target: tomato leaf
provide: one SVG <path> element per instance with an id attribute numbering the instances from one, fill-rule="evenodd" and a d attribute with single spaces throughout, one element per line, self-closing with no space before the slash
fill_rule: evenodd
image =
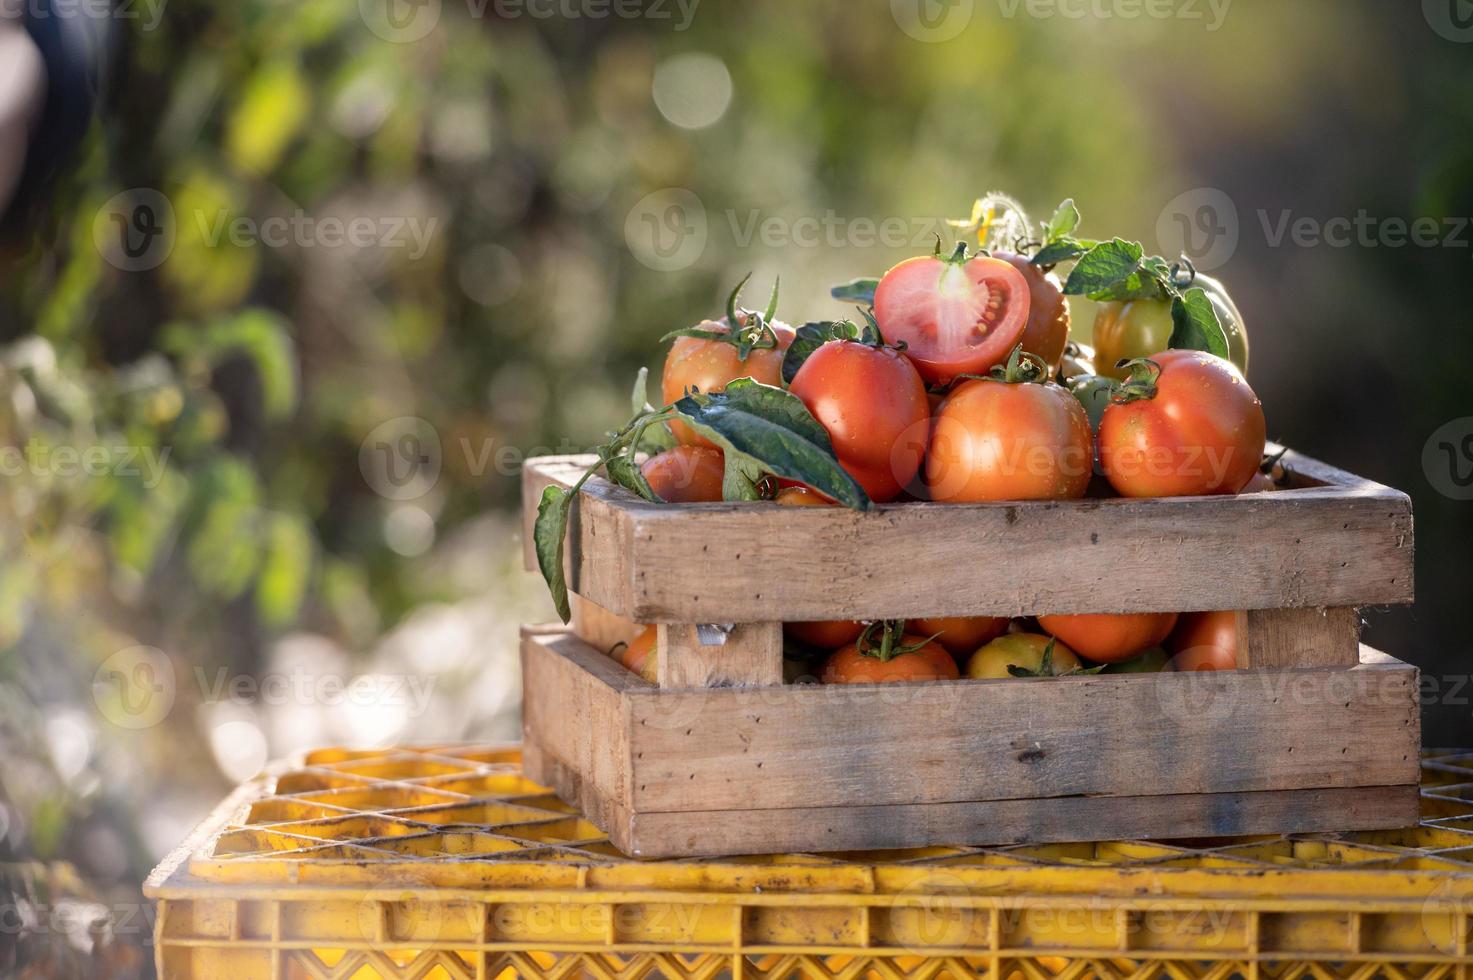
<path id="1" fill-rule="evenodd" d="M 1032 264 L 1040 266 L 1051 266 L 1076 259 L 1098 245 L 1100 243 L 1090 240 L 1078 240 L 1065 236 L 1047 243 L 1030 258 Z"/>
<path id="2" fill-rule="evenodd" d="M 1090 296 L 1109 289 L 1129 279 L 1140 270 L 1144 248 L 1139 244 L 1117 238 L 1111 241 L 1098 244 L 1081 256 L 1065 282 L 1064 292 L 1069 295 L 1083 295 Z"/>
<path id="3" fill-rule="evenodd" d="M 725 459 L 723 478 L 723 499 L 729 501 L 745 501 L 762 499 L 758 485 L 765 472 L 764 468 L 749 457 L 733 452 L 724 453 Z"/>
<path id="4" fill-rule="evenodd" d="M 875 293 L 879 283 L 879 278 L 857 278 L 849 282 L 833 286 L 830 290 L 832 298 L 844 302 L 862 303 L 868 305 L 873 304 Z"/>
<path id="5" fill-rule="evenodd" d="M 1154 299 L 1168 298 L 1172 295 L 1169 288 L 1171 269 L 1166 260 L 1156 256 L 1144 256 L 1138 269 L 1121 281 L 1109 287 L 1089 294 L 1090 298 L 1097 301 L 1126 301 L 1145 298 Z"/>
<path id="6" fill-rule="evenodd" d="M 534 524 L 534 544 L 540 570 L 549 587 L 555 607 L 564 623 L 569 621 L 571 615 L 563 564 L 564 542 L 570 504 L 577 490 L 568 491 L 556 486 L 549 486 L 544 489 L 538 508 L 538 515 Z"/>
<path id="7" fill-rule="evenodd" d="M 1081 220 L 1080 213 L 1072 198 L 1063 201 L 1057 208 L 1044 229 L 1045 233 L 1045 243 L 1050 244 L 1071 235 L 1078 226 Z"/>
<path id="8" fill-rule="evenodd" d="M 652 502 L 662 502 L 645 478 L 639 466 L 632 457 L 621 453 L 609 458 L 605 466 L 606 472 L 611 481 Z"/>
<path id="9" fill-rule="evenodd" d="M 1172 300 L 1172 313 L 1174 328 L 1168 346 L 1173 349 L 1201 350 L 1223 358 L 1230 357 L 1226 335 L 1209 297 L 1201 287 L 1194 287 Z"/>
<path id="10" fill-rule="evenodd" d="M 726 452 L 729 468 L 735 455 L 740 471 L 754 480 L 763 472 L 802 482 L 853 509 L 867 509 L 871 502 L 863 490 L 838 463 L 827 433 L 798 398 L 785 390 L 743 378 L 730 382 L 722 392 L 689 394 L 672 406 L 696 430 L 719 445 Z"/>

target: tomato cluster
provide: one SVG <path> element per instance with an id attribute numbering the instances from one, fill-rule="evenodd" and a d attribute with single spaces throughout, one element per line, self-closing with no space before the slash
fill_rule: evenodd
<path id="1" fill-rule="evenodd" d="M 916 501 L 951 504 L 1115 496 L 1156 497 L 1253 492 L 1273 487 L 1260 468 L 1267 434 L 1262 406 L 1246 380 L 1247 342 L 1240 315 L 1220 283 L 1205 279 L 1190 303 L 1172 278 L 1161 278 L 1161 297 L 1101 302 L 1093 329 L 1097 351 L 1069 343 L 1070 317 L 1063 284 L 1039 258 L 1005 252 L 971 252 L 963 242 L 951 253 L 907 258 L 874 282 L 867 328 L 847 322 L 793 328 L 729 302 L 727 316 L 678 333 L 665 361 L 661 389 L 666 404 L 722 391 L 743 377 L 794 395 L 828 437 L 831 458 L 873 502 Z M 797 649 L 824 657 L 818 676 L 828 683 L 1054 676 L 1076 672 L 1231 669 L 1236 659 L 1236 613 L 1166 613 L 879 621 L 785 623 L 785 632 Z M 668 419 L 668 432 L 678 444 L 644 460 L 639 471 L 655 499 L 672 503 L 715 502 L 732 490 L 723 448 L 678 418 Z M 1184 308 L 1198 316 L 1209 302 L 1223 333 L 1214 348 L 1230 359 L 1195 349 L 1166 349 L 1180 331 Z M 790 476 L 761 480 L 762 496 L 783 506 L 831 506 L 835 500 Z M 653 677 L 654 630 L 651 626 L 621 653 L 625 666 Z M 1087 247 L 1066 238 L 1061 240 L 1076 259 Z M 1160 269 L 1145 260 L 1141 274 Z"/>

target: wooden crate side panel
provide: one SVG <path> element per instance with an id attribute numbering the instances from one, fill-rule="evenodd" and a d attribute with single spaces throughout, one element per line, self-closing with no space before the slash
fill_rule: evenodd
<path id="1" fill-rule="evenodd" d="M 1411 509 L 1405 496 L 1389 489 L 1350 496 L 1332 487 L 1229 497 L 943 506 L 905 503 L 861 513 L 833 508 L 782 509 L 774 505 L 699 505 L 678 510 L 647 507 L 631 511 L 632 617 L 644 621 L 756 621 L 778 609 L 787 620 L 1267 608 L 1364 605 L 1412 601 Z M 692 555 L 720 576 L 690 575 Z"/>
<path id="2" fill-rule="evenodd" d="M 787 620 L 894 617 L 1347 606 L 1411 602 L 1413 544 L 1410 500 L 1402 493 L 1290 453 L 1294 489 L 1236 497 L 1072 501 L 950 506 L 919 504 L 885 505 L 865 514 L 834 508 L 781 508 L 768 504 L 653 505 L 597 477 L 584 486 L 567 548 L 570 586 L 587 598 L 635 622 L 759 622 L 771 617 L 776 606 Z M 590 457 L 551 457 L 529 461 L 523 472 L 527 568 L 535 569 L 530 529 L 541 487 L 573 481 Z M 692 574 L 694 561 L 702 569 L 721 568 L 720 577 Z M 912 570 L 905 577 L 885 573 L 894 567 Z"/>
<path id="3" fill-rule="evenodd" d="M 1068 841 L 1224 836 L 1388 829 L 1415 825 L 1419 816 L 1416 785 L 1135 797 L 1070 797 L 1055 799 L 765 810 L 732 810 L 692 813 L 636 813 L 626 851 L 642 857 L 694 857 L 767 852 L 864 850 L 942 845 L 998 845 Z"/>
<path id="4" fill-rule="evenodd" d="M 783 681 L 783 636 L 781 623 L 737 623 L 723 644 L 707 646 L 701 643 L 697 626 L 677 624 L 661 624 L 658 628 L 659 686 L 668 689 L 781 685 Z"/>
<path id="5" fill-rule="evenodd" d="M 566 799 L 580 806 L 594 823 L 606 828 L 624 825 L 630 812 L 630 716 L 625 691 L 651 686 L 569 633 L 553 634 L 524 632 L 522 640 L 524 765 L 530 779 L 552 786 Z"/>
<path id="6" fill-rule="evenodd" d="M 1418 781 L 1417 671 L 1409 666 L 1364 664 L 1357 668 L 1086 677 L 1026 683 L 1011 681 L 851 687 L 792 686 L 746 690 L 631 692 L 633 772 L 631 802 L 636 811 L 753 809 L 1101 795 L 1123 796 L 1410 784 Z"/>

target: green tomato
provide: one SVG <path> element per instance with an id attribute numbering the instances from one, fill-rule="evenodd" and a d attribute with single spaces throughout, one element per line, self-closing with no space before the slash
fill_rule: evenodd
<path id="1" fill-rule="evenodd" d="M 1067 381 L 1067 386 L 1070 391 L 1083 406 L 1089 419 L 1092 432 L 1098 432 L 1102 414 L 1109 403 L 1113 392 L 1114 382 L 1111 378 L 1093 374 L 1077 375 Z"/>
<path id="2" fill-rule="evenodd" d="M 1122 662 L 1110 664 L 1101 672 L 1108 674 L 1137 673 L 1151 673 L 1163 671 L 1171 656 L 1162 647 L 1156 646 L 1148 649 L 1132 659 Z"/>
<path id="3" fill-rule="evenodd" d="M 1014 677 L 1008 666 L 1016 666 L 1032 671 L 1039 671 L 1042 667 L 1044 652 L 1052 640 L 1053 646 L 1051 658 L 1052 672 L 1055 676 L 1079 669 L 1082 665 L 1077 656 L 1064 644 L 1046 636 L 1028 633 L 1010 633 L 994 639 L 976 651 L 966 663 L 967 677 L 985 679 L 1006 679 Z"/>
<path id="4" fill-rule="evenodd" d="M 1170 300 L 1140 299 L 1129 301 L 1107 301 L 1099 304 L 1093 326 L 1097 373 L 1123 381 L 1128 372 L 1116 367 L 1119 361 L 1149 356 L 1167 349 L 1174 327 Z M 1248 363 L 1248 339 L 1241 314 L 1219 280 L 1199 274 L 1192 285 L 1202 288 L 1212 303 L 1227 338 L 1229 357 L 1246 375 Z"/>

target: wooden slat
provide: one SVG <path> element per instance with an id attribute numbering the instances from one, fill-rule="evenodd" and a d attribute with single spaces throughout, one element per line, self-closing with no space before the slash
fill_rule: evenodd
<path id="1" fill-rule="evenodd" d="M 665 689 L 763 686 L 783 684 L 783 640 L 781 623 L 737 624 L 723 645 L 701 645 L 695 625 L 661 624 L 658 629 L 659 683 Z"/>
<path id="2" fill-rule="evenodd" d="M 571 508 L 565 554 L 566 580 L 570 591 L 599 604 L 612 613 L 639 622 L 652 622 L 627 615 L 633 604 L 631 563 L 633 556 L 629 517 L 636 507 L 655 507 L 603 479 L 590 479 Z M 548 457 L 531 460 L 523 467 L 523 537 L 524 565 L 530 572 L 538 569 L 533 538 L 533 527 L 542 490 L 549 485 L 570 486 L 582 473 L 593 457 Z"/>
<path id="3" fill-rule="evenodd" d="M 529 779 L 548 785 L 602 826 L 624 825 L 629 818 L 630 724 L 625 692 L 653 687 L 570 633 L 547 633 L 524 630 L 522 636 L 524 767 Z"/>
<path id="4" fill-rule="evenodd" d="M 709 812 L 635 814 L 631 828 L 611 834 L 616 846 L 634 855 L 651 858 L 799 851 L 862 850 L 939 845 L 998 845 L 1049 842 L 1368 830 L 1414 826 L 1418 818 L 1418 791 L 1416 785 L 1137 797 L 1071 797 L 1050 799 L 768 810 L 730 810 Z"/>
<path id="5" fill-rule="evenodd" d="M 769 504 L 654 505 L 597 478 L 587 485 L 568 555 L 575 591 L 637 622 L 757 622 L 772 618 L 776 607 L 787 620 L 1185 610 L 1333 607 L 1412 601 L 1412 509 L 1406 495 L 1296 456 L 1297 480 L 1340 478 L 1337 483 L 1234 497 L 1094 500 L 967 505 L 895 504 L 860 513 L 840 508 L 782 508 Z M 529 487 L 539 479 L 567 477 L 569 460 L 529 461 Z"/>
<path id="6" fill-rule="evenodd" d="M 1363 665 L 1352 669 L 1079 677 L 1036 683 L 969 681 L 882 687 L 810 687 L 630 693 L 632 752 L 639 761 L 631 788 L 632 807 L 641 812 L 829 806 L 1096 795 L 1127 796 L 1401 784 L 1417 782 L 1419 718 L 1415 667 Z"/>
<path id="7" fill-rule="evenodd" d="M 1238 666 L 1245 669 L 1267 669 L 1321 667 L 1354 667 L 1359 661 L 1360 616 L 1357 609 L 1350 607 L 1331 608 L 1250 610 L 1243 613 L 1244 622 L 1239 631 L 1240 643 Z"/>

